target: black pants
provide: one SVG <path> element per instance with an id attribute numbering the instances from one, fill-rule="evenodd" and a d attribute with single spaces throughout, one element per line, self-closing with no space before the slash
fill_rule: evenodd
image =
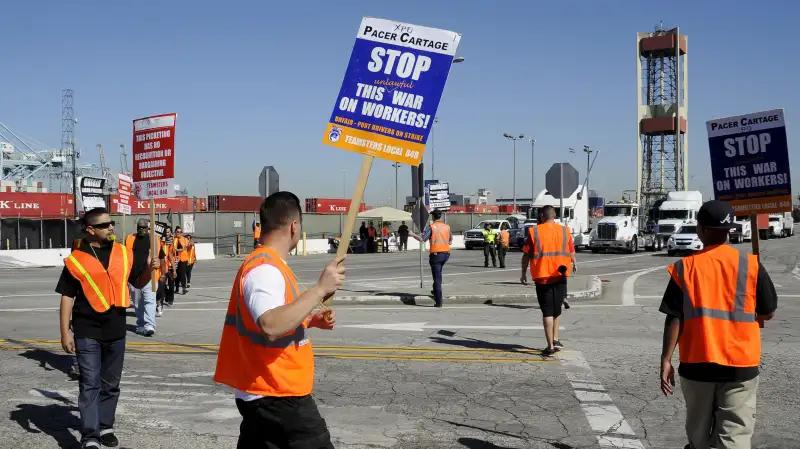
<path id="1" fill-rule="evenodd" d="M 176 290 L 179 288 L 186 289 L 186 283 L 187 281 L 186 274 L 188 262 L 178 262 L 177 271 L 177 277 Z"/>
<path id="2" fill-rule="evenodd" d="M 401 235 L 399 239 L 400 244 L 399 242 L 398 250 L 407 251 L 408 235 Z"/>
<path id="3" fill-rule="evenodd" d="M 500 244 L 497 248 L 498 257 L 500 266 L 500 268 L 505 268 L 506 264 L 505 261 L 506 255 L 509 249 L 508 246 L 507 246 Z"/>
<path id="4" fill-rule="evenodd" d="M 374 237 L 369 237 L 368 240 L 368 252 L 371 253 L 375 253 L 377 249 L 376 246 L 376 241 Z"/>
<path id="5" fill-rule="evenodd" d="M 191 280 L 192 270 L 194 265 L 193 263 L 187 265 L 186 276 L 186 280 L 187 286 L 191 284 Z"/>
<path id="6" fill-rule="evenodd" d="M 488 267 L 489 261 L 489 255 L 491 255 L 492 265 L 496 267 L 497 265 L 495 243 L 490 243 L 484 242 L 484 263 L 485 267 Z"/>
<path id="7" fill-rule="evenodd" d="M 334 449 L 325 420 L 321 416 L 311 395 L 299 397 L 266 397 L 250 401 L 236 400 L 236 405 L 243 419 L 240 428 L 240 434 L 236 449 Z"/>
<path id="8" fill-rule="evenodd" d="M 442 284 L 443 278 L 442 273 L 443 267 L 449 259 L 450 253 L 432 253 L 429 257 L 429 263 L 431 267 L 433 282 L 433 291 L 435 304 L 441 306 L 443 301 L 442 296 Z"/>
<path id="9" fill-rule="evenodd" d="M 157 307 L 163 307 L 165 301 L 167 285 L 166 281 L 163 282 L 159 279 L 156 295 L 157 303 Z"/>
<path id="10" fill-rule="evenodd" d="M 543 317 L 551 317 L 556 318 L 560 316 L 562 311 L 562 306 L 567 294 L 567 285 L 566 280 L 545 284 L 535 283 L 537 298 Z"/>
<path id="11" fill-rule="evenodd" d="M 166 276 L 166 286 L 164 298 L 164 302 L 171 305 L 174 301 L 175 290 L 176 288 L 176 283 L 175 279 L 172 275 L 171 269 Z"/>

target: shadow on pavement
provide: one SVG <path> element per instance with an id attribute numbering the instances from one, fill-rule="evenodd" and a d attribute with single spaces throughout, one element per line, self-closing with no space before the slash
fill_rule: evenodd
<path id="1" fill-rule="evenodd" d="M 24 429 L 32 434 L 44 433 L 52 437 L 62 449 L 74 448 L 79 446 L 79 441 L 69 430 L 73 429 L 79 431 L 81 427 L 79 419 L 71 412 L 77 412 L 77 407 L 73 405 L 54 404 L 50 405 L 18 404 L 16 409 L 11 411 L 9 419 L 18 423 Z"/>
<path id="2" fill-rule="evenodd" d="M 516 447 L 499 446 L 489 442 L 482 440 L 474 438 L 464 437 L 458 438 L 458 442 L 464 446 L 469 449 L 518 449 Z"/>
<path id="3" fill-rule="evenodd" d="M 438 331 L 439 334 L 450 338 L 445 338 L 438 336 L 432 336 L 428 338 L 434 343 L 460 346 L 472 349 L 488 349 L 512 352 L 523 351 L 541 351 L 541 349 L 514 344 L 494 343 L 467 337 L 460 339 L 451 338 L 456 334 L 450 331 Z"/>
<path id="4" fill-rule="evenodd" d="M 58 370 L 68 375 L 74 359 L 74 355 L 62 354 L 57 354 L 51 351 L 43 349 L 31 349 L 19 354 L 19 355 L 39 363 L 39 366 L 47 371 L 51 371 Z"/>

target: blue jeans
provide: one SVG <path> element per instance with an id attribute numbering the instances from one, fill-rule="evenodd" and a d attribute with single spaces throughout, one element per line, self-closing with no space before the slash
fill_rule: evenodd
<path id="1" fill-rule="evenodd" d="M 119 386 L 122 373 L 125 349 L 125 338 L 115 341 L 107 342 L 86 338 L 75 338 L 76 352 L 80 371 L 78 407 L 80 412 L 82 441 L 99 440 L 101 434 L 112 432 L 115 421 L 115 413 L 120 393 Z"/>
<path id="2" fill-rule="evenodd" d="M 448 260 L 450 255 L 449 253 L 431 253 L 429 257 L 429 261 L 431 268 L 433 280 L 433 286 L 434 300 L 437 305 L 442 305 L 442 271 L 443 267 Z"/>
<path id="3" fill-rule="evenodd" d="M 153 292 L 150 282 L 146 286 L 141 289 L 137 289 L 130 284 L 129 287 L 132 303 L 135 304 L 137 321 L 136 322 L 137 330 L 155 330 L 156 326 L 156 292 Z"/>

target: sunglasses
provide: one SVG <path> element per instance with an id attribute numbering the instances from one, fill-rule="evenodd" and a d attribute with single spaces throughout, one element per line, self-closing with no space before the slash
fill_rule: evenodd
<path id="1" fill-rule="evenodd" d="M 115 220 L 110 220 L 112 221 L 88 225 L 93 228 L 100 229 L 105 229 L 110 227 L 111 226 L 115 225 Z"/>

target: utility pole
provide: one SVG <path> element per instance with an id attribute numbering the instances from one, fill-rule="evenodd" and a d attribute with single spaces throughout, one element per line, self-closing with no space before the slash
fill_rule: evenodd
<path id="1" fill-rule="evenodd" d="M 75 151 L 74 139 L 70 142 L 71 150 L 72 171 L 73 189 L 73 193 L 74 215 L 77 218 L 79 215 L 78 198 L 78 194 L 79 188 L 78 188 L 77 165 L 77 159 Z"/>
<path id="2" fill-rule="evenodd" d="M 399 209 L 398 204 L 399 206 L 398 199 L 398 171 L 401 164 L 400 164 L 396 162 L 391 165 L 395 168 L 395 189 L 394 193 L 395 201 L 395 209 Z"/>
<path id="3" fill-rule="evenodd" d="M 536 140 L 532 138 L 528 141 L 531 143 L 531 208 L 535 200 L 535 186 L 534 179 L 535 181 L 534 162 L 534 149 Z"/>
<path id="4" fill-rule="evenodd" d="M 512 182 L 513 183 L 512 190 L 512 200 L 513 204 L 512 209 L 512 213 L 516 213 L 517 208 L 516 201 L 516 140 L 525 138 L 523 134 L 521 134 L 517 137 L 511 135 L 507 133 L 504 133 L 504 137 L 513 141 L 513 164 L 512 171 L 513 169 Z"/>
<path id="5" fill-rule="evenodd" d="M 583 150 L 587 156 L 587 163 L 586 168 L 587 166 L 586 177 L 586 187 L 587 203 L 588 213 L 591 217 L 591 205 L 589 199 L 589 186 L 590 164 L 590 156 L 593 151 L 588 145 L 584 145 Z"/>

